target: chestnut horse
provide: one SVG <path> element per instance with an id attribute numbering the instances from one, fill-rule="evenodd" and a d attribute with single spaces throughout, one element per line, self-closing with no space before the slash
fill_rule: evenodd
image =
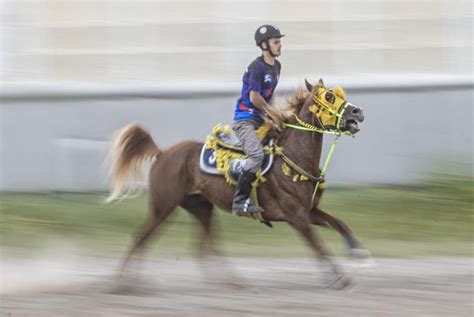
<path id="1" fill-rule="evenodd" d="M 121 130 L 116 139 L 112 154 L 113 163 L 111 169 L 113 188 L 110 201 L 127 195 L 132 188 L 130 184 L 140 179 L 142 164 L 152 161 L 149 173 L 149 185 L 150 211 L 148 219 L 138 234 L 123 264 L 122 270 L 133 254 L 142 248 L 162 222 L 179 206 L 190 212 L 199 222 L 202 227 L 201 248 L 212 246 L 211 220 L 214 206 L 230 211 L 235 189 L 226 183 L 224 177 L 206 174 L 199 167 L 200 153 L 204 143 L 193 141 L 185 141 L 162 151 L 155 143 L 149 133 L 136 124 L 130 124 Z M 349 279 L 343 276 L 341 268 L 332 261 L 318 236 L 314 234 L 311 224 L 337 230 L 346 241 L 351 251 L 364 251 L 345 223 L 323 211 L 318 206 L 323 192 L 320 188 L 312 202 L 313 181 L 294 182 L 282 170 L 283 159 L 276 155 L 272 168 L 266 176 L 266 181 L 258 187 L 259 202 L 265 211 L 261 214 L 265 221 L 285 221 L 300 234 L 327 268 L 328 285 L 335 285 L 336 281 L 344 281 L 342 286 L 347 285 Z M 318 128 L 318 132 L 311 132 L 287 127 L 270 131 L 276 136 L 276 143 L 283 148 L 286 155 L 302 169 L 316 176 L 320 174 L 320 165 L 323 137 L 322 131 L 330 130 L 342 133 L 355 133 L 359 131 L 357 123 L 363 121 L 362 109 L 345 101 L 345 93 L 338 95 L 326 88 L 321 79 L 318 84 L 313 86 L 306 81 L 307 91 L 300 89 L 288 100 L 291 115 L 284 118 L 285 123 L 293 126 L 301 124 Z M 325 125 L 324 120 L 339 113 L 338 124 L 330 129 Z M 313 108 L 322 102 L 317 99 L 324 95 L 327 110 Z M 344 107 L 330 109 L 331 105 L 338 104 L 335 99 L 340 98 Z"/>

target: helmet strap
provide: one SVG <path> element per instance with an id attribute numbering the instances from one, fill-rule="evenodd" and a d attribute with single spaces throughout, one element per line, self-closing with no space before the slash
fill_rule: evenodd
<path id="1" fill-rule="evenodd" d="M 261 45 L 260 43 L 260 48 L 264 51 L 268 51 L 273 58 L 278 57 L 274 54 L 273 53 L 269 44 L 269 40 L 268 39 L 263 41 Z M 263 47 L 263 43 L 265 43 L 267 47 L 266 49 L 264 48 Z"/>

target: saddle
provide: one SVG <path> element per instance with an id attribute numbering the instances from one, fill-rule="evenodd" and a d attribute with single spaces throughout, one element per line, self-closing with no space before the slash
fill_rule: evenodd
<path id="1" fill-rule="evenodd" d="M 229 126 L 225 126 L 218 124 L 213 128 L 212 132 L 207 138 L 200 155 L 200 170 L 208 174 L 225 176 L 226 182 L 230 185 L 235 185 L 241 170 L 241 163 L 247 156 L 238 140 L 233 137 Z M 258 185 L 266 181 L 264 176 L 270 169 L 273 164 L 276 146 L 274 140 L 266 138 L 267 134 L 271 127 L 269 124 L 263 124 L 256 132 L 259 139 L 264 141 L 263 142 L 265 156 L 261 167 L 256 174 L 256 179 L 252 184 L 252 189 L 250 197 L 253 204 L 258 205 L 258 198 L 257 189 Z M 260 213 L 258 214 L 250 214 L 249 217 L 259 221 L 269 227 L 273 227 L 269 221 L 265 221 Z"/>
<path id="2" fill-rule="evenodd" d="M 241 170 L 241 163 L 247 156 L 244 152 L 242 147 L 238 140 L 235 139 L 231 133 L 230 127 L 219 124 L 213 128 L 212 132 L 207 138 L 200 155 L 200 170 L 208 174 L 217 175 L 222 175 L 226 180 L 229 185 L 235 185 Z M 257 131 L 257 135 L 259 139 L 264 141 L 263 143 L 265 155 L 261 168 L 257 172 L 257 178 L 254 187 L 265 181 L 264 176 L 270 169 L 274 160 L 274 148 L 275 150 L 274 140 L 266 138 L 267 133 L 270 129 L 270 125 L 263 124 Z"/>
<path id="3" fill-rule="evenodd" d="M 237 181 L 241 168 L 240 164 L 247 156 L 243 151 L 241 144 L 232 136 L 230 127 L 219 124 L 213 128 L 211 133 L 207 138 L 200 155 L 200 170 L 205 173 L 213 175 L 219 175 L 225 177 L 226 181 L 229 185 L 235 185 Z M 256 179 L 252 185 L 251 199 L 254 204 L 258 205 L 257 187 L 266 181 L 264 176 L 271 168 L 273 164 L 275 156 L 280 156 L 283 161 L 281 168 L 283 174 L 290 178 L 294 182 L 319 182 L 319 193 L 326 187 L 324 180 L 313 176 L 302 169 L 294 162 L 283 153 L 283 148 L 277 146 L 274 140 L 266 137 L 271 128 L 270 124 L 266 123 L 256 130 L 259 139 L 262 140 L 265 156 L 261 167 L 256 174 Z M 260 214 L 252 214 L 251 217 L 271 227 L 270 222 L 264 221 Z"/>

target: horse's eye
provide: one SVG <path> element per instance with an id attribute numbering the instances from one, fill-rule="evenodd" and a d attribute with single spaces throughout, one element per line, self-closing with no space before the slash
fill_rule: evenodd
<path id="1" fill-rule="evenodd" d="M 335 100 L 335 98 L 333 94 L 331 93 L 326 93 L 325 98 L 329 103 L 334 104 Z"/>

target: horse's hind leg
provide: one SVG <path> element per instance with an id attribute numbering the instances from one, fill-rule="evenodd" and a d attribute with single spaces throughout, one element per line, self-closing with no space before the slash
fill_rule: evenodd
<path id="1" fill-rule="evenodd" d="M 213 207 L 212 203 L 202 196 L 198 194 L 193 194 L 185 197 L 180 205 L 196 218 L 201 226 L 202 230 L 199 242 L 198 254 L 199 254 L 201 260 L 209 255 L 216 256 L 220 256 L 215 244 L 213 225 L 212 223 Z M 225 259 L 224 257 L 219 257 L 217 261 L 213 258 L 209 259 L 212 261 L 201 261 L 203 273 L 212 281 L 222 283 L 227 286 L 242 288 L 247 286 L 241 277 L 236 274 L 229 263 Z"/>
<path id="2" fill-rule="evenodd" d="M 166 219 L 177 206 L 177 204 L 170 201 L 156 199 L 155 197 L 151 197 L 150 203 L 150 207 L 151 211 L 147 219 L 144 224 L 134 237 L 134 241 L 132 246 L 129 250 L 125 258 L 122 263 L 120 271 L 121 275 L 124 272 L 128 264 L 134 255 L 138 252 L 142 252 L 146 243 L 153 235 L 156 230 Z M 162 203 L 158 203 L 159 200 Z"/>
<path id="3" fill-rule="evenodd" d="M 132 246 L 128 250 L 127 254 L 122 262 L 120 269 L 120 274 L 123 274 L 133 256 L 138 252 L 143 250 L 145 243 L 150 237 L 156 229 L 160 223 L 159 219 L 153 214 L 150 215 L 143 225 L 139 230 L 134 236 L 133 242 Z"/>
<path id="4" fill-rule="evenodd" d="M 213 204 L 206 199 L 202 196 L 198 194 L 193 194 L 185 197 L 181 203 L 180 206 L 185 209 L 197 219 L 202 228 L 202 233 L 200 238 L 199 247 L 199 255 L 204 256 L 208 254 L 208 253 L 217 254 L 214 244 L 212 232 L 212 222 Z"/>
<path id="5" fill-rule="evenodd" d="M 327 213 L 316 207 L 310 213 L 311 220 L 314 225 L 318 225 L 326 228 L 335 230 L 343 237 L 349 248 L 350 255 L 357 257 L 366 257 L 371 256 L 369 252 L 363 248 L 359 241 L 355 238 L 351 229 L 341 220 L 337 218 L 332 216 Z"/>

